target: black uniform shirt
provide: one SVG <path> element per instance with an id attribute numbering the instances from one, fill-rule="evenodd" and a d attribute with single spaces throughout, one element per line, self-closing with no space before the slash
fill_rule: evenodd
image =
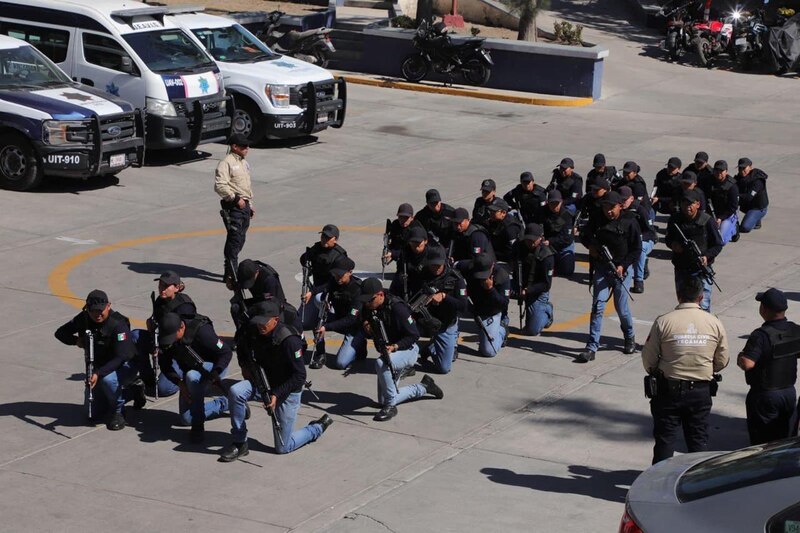
<path id="1" fill-rule="evenodd" d="M 355 276 L 351 276 L 350 281 L 345 285 L 340 285 L 335 281 L 330 281 L 325 290 L 330 296 L 330 305 L 332 306 L 335 316 L 335 320 L 330 320 L 324 325 L 326 329 L 344 334 L 351 332 L 355 328 L 359 327 L 361 322 L 362 305 L 359 299 L 360 294 L 361 280 Z"/>
<path id="2" fill-rule="evenodd" d="M 738 209 L 739 195 L 738 187 L 732 177 L 729 176 L 721 182 L 717 179 L 712 186 L 708 198 L 709 202 L 713 205 L 717 218 L 724 220 L 736 213 Z"/>
<path id="3" fill-rule="evenodd" d="M 415 214 L 415 220 L 421 223 L 424 228 L 443 246 L 447 246 L 451 240 L 453 232 L 452 225 L 452 219 L 455 210 L 452 206 L 442 203 L 441 210 L 437 213 L 430 209 L 427 205 Z"/>
<path id="4" fill-rule="evenodd" d="M 206 322 L 199 327 L 188 345 L 186 336 L 166 349 L 160 350 L 159 357 L 159 364 L 164 375 L 172 382 L 176 384 L 180 382 L 180 376 L 176 373 L 172 364 L 173 360 L 177 361 L 180 368 L 185 372 L 196 369 L 193 358 L 188 351 L 189 346 L 204 362 L 213 362 L 213 369 L 221 374 L 228 366 L 232 358 L 232 351 L 229 345 L 219 338 L 211 322 Z M 187 330 L 192 326 L 186 324 Z"/>
<path id="5" fill-rule="evenodd" d="M 425 229 L 423 225 L 418 220 L 412 220 L 410 224 L 406 227 L 402 227 L 399 220 L 395 220 L 390 223 L 389 240 L 389 250 L 394 261 L 399 261 L 406 246 L 409 232 L 413 227 L 417 227 Z"/>
<path id="6" fill-rule="evenodd" d="M 737 175 L 735 179 L 737 184 L 739 195 L 739 203 L 741 211 L 746 213 L 750 209 L 764 209 L 768 207 L 769 203 L 766 186 L 767 174 L 759 169 L 752 169 L 750 173 L 746 177 Z"/>
<path id="7" fill-rule="evenodd" d="M 506 193 L 502 198 L 508 203 L 510 207 L 517 210 L 521 215 L 524 223 L 542 223 L 547 210 L 547 191 L 542 187 L 535 184 L 532 191 L 527 191 L 522 184 L 518 184 L 515 188 Z"/>
<path id="8" fill-rule="evenodd" d="M 325 285 L 330 278 L 330 270 L 337 259 L 343 256 L 347 256 L 347 252 L 337 243 L 333 248 L 324 248 L 320 242 L 316 242 L 310 249 L 308 258 L 311 262 L 311 268 L 314 286 Z M 301 265 L 307 260 L 305 251 L 300 258 Z"/>
<path id="9" fill-rule="evenodd" d="M 621 266 L 625 270 L 638 260 L 642 249 L 642 239 L 639 225 L 636 221 L 621 214 L 616 220 L 609 220 L 604 216 L 605 222 L 600 226 L 593 229 L 591 241 L 591 245 L 599 248 L 607 245 L 615 266 Z M 596 266 L 604 271 L 608 271 L 608 265 L 601 259 Z"/>
<path id="10" fill-rule="evenodd" d="M 279 344 L 275 344 L 275 334 L 285 325 L 279 322 L 277 327 L 267 336 L 256 334 L 253 343 L 256 360 L 264 370 L 271 389 L 271 394 L 276 396 L 278 403 L 283 402 L 292 392 L 301 392 L 306 380 L 306 370 L 303 358 L 303 345 L 301 337 L 296 334 L 289 335 Z"/>
<path id="11" fill-rule="evenodd" d="M 745 346 L 742 351 L 742 355 L 756 364 L 751 370 L 746 372 L 747 382 L 756 388 L 762 385 L 755 376 L 773 361 L 772 356 L 772 345 L 769 336 L 766 332 L 759 328 L 753 331 L 748 338 Z M 781 331 L 788 331 L 793 325 L 787 318 L 777 319 L 778 320 L 765 321 L 761 327 L 769 326 Z M 786 365 L 786 368 L 791 368 L 788 375 L 781 376 L 788 382 L 795 383 L 797 375 L 797 363 Z"/>
<path id="12" fill-rule="evenodd" d="M 505 269 L 495 269 L 492 273 L 491 277 L 494 282 L 493 286 L 490 290 L 483 287 L 483 280 L 477 279 L 471 276 L 467 280 L 467 290 L 474 304 L 473 312 L 480 317 L 484 319 L 494 316 L 499 313 L 506 312 L 509 304 L 511 284 L 509 276 Z"/>
<path id="13" fill-rule="evenodd" d="M 489 253 L 494 259 L 495 253 L 487 232 L 483 227 L 471 223 L 463 233 L 456 233 L 455 242 L 453 249 L 453 257 L 455 261 L 471 259 L 482 253 Z"/>
<path id="14" fill-rule="evenodd" d="M 496 257 L 497 261 L 510 262 L 512 258 L 512 246 L 524 231 L 524 224 L 511 214 L 507 214 L 505 218 L 499 221 L 493 219 L 487 228 L 490 237 L 490 241 Z"/>
<path id="15" fill-rule="evenodd" d="M 279 277 L 273 267 L 266 265 L 259 265 L 259 273 L 252 288 L 248 289 L 253 297 L 246 302 L 249 305 L 274 298 L 281 302 L 285 300 L 285 295 Z"/>
<path id="16" fill-rule="evenodd" d="M 715 221 L 711 216 L 698 211 L 697 217 L 689 221 L 682 213 L 672 215 L 668 223 L 665 239 L 666 245 L 671 248 L 673 243 L 678 243 L 685 249 L 680 253 L 672 252 L 672 263 L 677 269 L 695 272 L 699 269 L 690 251 L 683 246 L 683 242 L 675 228 L 676 223 L 680 225 L 681 230 L 687 238 L 696 242 L 701 253 L 708 258 L 708 265 L 713 264 L 715 258 L 723 249 L 722 239 Z M 707 219 L 704 224 L 698 224 L 703 218 Z"/>
<path id="17" fill-rule="evenodd" d="M 385 326 L 389 344 L 396 344 L 399 351 L 408 350 L 416 343 L 420 336 L 416 323 L 411 314 L 409 306 L 403 301 L 390 295 L 379 309 L 373 311 L 365 310 L 364 314 L 365 318 L 370 316 L 374 311 L 378 314 Z M 377 333 L 373 332 L 373 338 Z"/>
<path id="18" fill-rule="evenodd" d="M 583 182 L 583 177 L 573 171 L 572 175 L 568 177 L 563 177 L 557 167 L 553 172 L 552 180 L 546 190 L 557 190 L 561 192 L 563 199 L 563 206 L 567 206 L 575 204 L 579 201 L 582 196 Z"/>
<path id="19" fill-rule="evenodd" d="M 435 288 L 437 292 L 441 292 L 445 293 L 444 299 L 438 304 L 431 302 L 427 307 L 432 316 L 440 320 L 444 327 L 448 327 L 454 323 L 458 317 L 459 313 L 463 313 L 467 308 L 467 290 L 466 283 L 462 275 L 456 270 L 445 267 L 445 271 L 439 276 L 434 276 L 428 272 L 424 279 L 423 284 Z"/>
<path id="20" fill-rule="evenodd" d="M 85 333 L 87 329 L 93 332 L 94 340 L 95 373 L 102 378 L 115 371 L 124 363 L 133 359 L 136 353 L 136 348 L 131 338 L 129 322 L 125 316 L 117 312 L 110 310 L 107 320 L 99 324 L 90 319 L 87 313 L 83 311 L 56 330 L 55 337 L 64 344 L 73 346 L 77 344 L 78 337 L 82 338 L 86 350 L 88 350 L 88 339 Z"/>
<path id="21" fill-rule="evenodd" d="M 159 325 L 167 313 L 175 313 L 184 318 L 189 319 L 193 317 L 197 314 L 196 306 L 190 297 L 183 292 L 175 293 L 174 299 L 165 299 L 159 296 L 155 302 L 154 317 Z"/>
<path id="22" fill-rule="evenodd" d="M 560 252 L 575 242 L 572 230 L 573 216 L 566 210 L 562 208 L 558 213 L 554 213 L 548 210 L 543 226 L 545 238 L 549 241 L 550 246 L 556 251 Z"/>

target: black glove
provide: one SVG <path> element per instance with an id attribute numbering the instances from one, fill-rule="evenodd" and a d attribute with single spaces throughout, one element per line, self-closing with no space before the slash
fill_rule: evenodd
<path id="1" fill-rule="evenodd" d="M 215 368 L 214 370 L 213 368 L 209 375 L 212 383 L 221 383 L 221 379 L 220 372 Z"/>

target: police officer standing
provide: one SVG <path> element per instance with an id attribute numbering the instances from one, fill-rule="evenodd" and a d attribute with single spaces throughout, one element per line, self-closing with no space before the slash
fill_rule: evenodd
<path id="1" fill-rule="evenodd" d="M 451 257 L 454 261 L 458 261 L 471 259 L 482 253 L 490 253 L 494 258 L 495 254 L 490 239 L 485 227 L 470 221 L 468 211 L 464 208 L 457 208 L 452 219 L 455 231 L 451 245 L 453 251 Z"/>
<path id="2" fill-rule="evenodd" d="M 286 454 L 320 438 L 323 432 L 334 422 L 327 414 L 299 429 L 293 430 L 300 406 L 302 390 L 306 379 L 306 371 L 303 361 L 303 346 L 301 333 L 284 323 L 281 318 L 282 312 L 277 302 L 270 300 L 260 304 L 260 314 L 251 318 L 246 336 L 248 349 L 237 350 L 237 357 L 245 379 L 233 385 L 227 393 L 231 411 L 232 444 L 221 451 L 220 462 L 230 462 L 248 454 L 246 418 L 248 414 L 247 402 L 254 399 L 261 401 L 274 413 L 273 432 L 276 454 Z M 258 380 L 254 373 L 262 371 L 270 387 L 267 398 L 263 397 L 255 384 Z M 257 367 L 251 362 L 251 354 L 255 359 Z"/>
<path id="3" fill-rule="evenodd" d="M 523 223 L 542 223 L 546 213 L 547 191 L 541 186 L 536 184 L 532 172 L 526 171 L 521 173 L 520 178 L 520 183 L 513 189 L 509 191 L 503 196 L 503 200 L 513 209 L 515 209 Z"/>
<path id="4" fill-rule="evenodd" d="M 443 398 L 444 393 L 429 376 L 425 375 L 419 384 L 409 385 L 399 388 L 397 382 L 401 373 L 413 367 L 417 360 L 419 352 L 417 341 L 420 335 L 407 304 L 384 290 L 380 281 L 376 278 L 369 278 L 362 283 L 360 300 L 364 306 L 363 328 L 367 337 L 377 340 L 378 345 L 383 345 L 385 340 L 384 351 L 376 361 L 376 369 L 378 388 L 378 401 L 382 407 L 373 419 L 377 421 L 386 421 L 397 415 L 396 405 L 429 393 L 438 399 Z M 386 334 L 386 338 L 382 339 L 381 328 Z"/>
<path id="5" fill-rule="evenodd" d="M 754 229 L 760 229 L 762 220 L 767 214 L 769 202 L 766 186 L 767 175 L 763 170 L 752 167 L 752 161 L 745 157 L 738 160 L 738 173 L 735 178 L 739 194 L 739 210 L 745 214 L 739 226 L 740 233 L 748 233 Z"/>
<path id="6" fill-rule="evenodd" d="M 717 383 L 713 375 L 727 366 L 729 360 L 727 338 L 723 324 L 717 317 L 702 310 L 699 304 L 702 298 L 703 288 L 698 279 L 690 277 L 682 280 L 677 289 L 678 306 L 672 311 L 658 317 L 654 322 L 642 351 L 644 369 L 656 384 L 655 390 L 649 390 L 651 412 L 654 424 L 653 433 L 655 441 L 652 464 L 657 463 L 673 456 L 678 431 L 682 428 L 689 452 L 705 451 L 708 447 L 708 419 Z"/>
<path id="7" fill-rule="evenodd" d="M 503 315 L 507 317 L 511 287 L 511 280 L 505 269 L 498 269 L 490 256 L 486 254 L 481 254 L 472 261 L 471 267 L 467 274 L 467 292 L 472 300 L 472 311 L 476 321 L 480 320 L 483 326 L 478 328 L 478 355 L 486 357 L 495 357 L 503 346 L 508 335 L 508 327 L 502 320 Z"/>
<path id="8" fill-rule="evenodd" d="M 648 256 L 654 247 L 657 236 L 650 215 L 650 210 L 634 198 L 632 190 L 626 186 L 622 186 L 618 191 L 623 201 L 623 216 L 631 218 L 639 225 L 642 241 L 642 249 L 639 257 L 633 265 L 633 286 L 630 292 L 637 293 L 644 293 L 644 281 L 649 275 L 647 266 Z"/>
<path id="9" fill-rule="evenodd" d="M 586 348 L 577 358 L 578 363 L 585 363 L 593 360 L 599 347 L 604 310 L 607 302 L 612 296 L 624 337 L 623 353 L 631 354 L 636 350 L 633 322 L 629 307 L 628 291 L 632 280 L 632 266 L 640 257 L 642 246 L 639 225 L 630 218 L 622 216 L 622 199 L 618 193 L 612 191 L 603 196 L 602 201 L 604 220 L 597 225 L 590 225 L 586 232 L 591 236 L 588 242 L 589 253 L 593 260 L 594 267 L 592 277 L 593 296 L 589 336 Z"/>
<path id="10" fill-rule="evenodd" d="M 236 269 L 238 264 L 238 255 L 245 244 L 246 234 L 250 224 L 250 219 L 254 217 L 255 211 L 252 200 L 253 196 L 251 181 L 250 165 L 245 159 L 249 149 L 249 142 L 244 134 L 233 134 L 229 141 L 230 151 L 220 162 L 216 168 L 214 190 L 221 198 L 222 214 L 227 233 L 224 249 L 225 267 L 225 283 L 231 289 L 233 272 L 231 268 Z"/>
<path id="11" fill-rule="evenodd" d="M 722 240 L 715 221 L 711 216 L 700 209 L 700 202 L 701 198 L 698 190 L 691 190 L 684 193 L 680 206 L 680 211 L 671 217 L 666 230 L 665 243 L 673 252 L 671 261 L 674 266 L 676 287 L 687 277 L 700 277 L 704 286 L 701 308 L 710 312 L 711 308 L 711 302 L 712 284 L 710 280 L 702 278 L 702 269 L 698 261 L 705 265 L 712 265 L 716 256 L 722 251 Z M 690 248 L 684 242 L 676 228 L 680 229 L 683 234 L 687 239 L 696 243 L 701 255 L 699 259 L 695 257 Z"/>
<path id="12" fill-rule="evenodd" d="M 330 270 L 335 262 L 339 257 L 347 256 L 346 250 L 337 243 L 340 233 L 338 227 L 332 224 L 326 224 L 320 233 L 320 240 L 301 255 L 300 260 L 301 265 L 310 264 L 313 287 L 324 287 L 330 279 Z M 304 296 L 301 302 L 301 312 L 303 316 L 303 330 L 313 329 L 316 319 L 316 313 L 308 312 L 303 312 L 302 308 L 308 305 L 312 297 L 312 293 L 310 289 Z M 320 305 L 319 294 L 314 300 L 314 304 L 317 309 Z"/>
<path id="13" fill-rule="evenodd" d="M 232 350 L 216 333 L 210 320 L 206 316 L 198 315 L 191 319 L 184 319 L 174 313 L 169 313 L 163 318 L 159 340 L 160 349 L 159 364 L 164 370 L 165 377 L 180 388 L 179 405 L 179 414 L 183 425 L 191 426 L 191 441 L 197 444 L 204 441 L 204 422 L 219 416 L 228 411 L 228 399 L 223 395 L 204 403 L 206 388 L 210 385 L 215 385 L 222 389 L 221 378 L 224 374 L 232 358 Z M 173 368 L 173 360 L 180 368 L 181 374 L 177 373 Z"/>
<path id="14" fill-rule="evenodd" d="M 435 189 L 431 189 L 426 192 L 426 206 L 415 214 L 415 220 L 421 223 L 426 230 L 438 244 L 444 247 L 448 246 L 451 239 L 453 230 L 452 225 L 452 219 L 455 209 L 451 206 L 442 202 L 439 191 Z"/>
<path id="15" fill-rule="evenodd" d="M 472 212 L 472 217 L 473 223 L 478 224 L 485 227 L 487 225 L 491 215 L 489 208 L 497 199 L 496 192 L 496 182 L 492 179 L 484 179 L 481 184 L 481 196 L 475 200 Z"/>
<path id="16" fill-rule="evenodd" d="M 570 277 L 575 271 L 575 249 L 573 229 L 573 216 L 563 206 L 562 194 L 557 190 L 552 190 L 548 196 L 548 211 L 543 223 L 544 235 L 548 245 L 555 251 L 555 260 L 554 275 L 562 277 Z"/>
<path id="17" fill-rule="evenodd" d="M 721 236 L 723 246 L 731 241 L 735 242 L 739 240 L 738 223 L 738 213 L 739 192 L 735 181 L 728 174 L 728 166 L 726 161 L 720 160 L 715 162 L 713 171 L 714 179 L 707 195 L 708 202 L 711 207 Z"/>
<path id="18" fill-rule="evenodd" d="M 114 431 L 123 429 L 126 424 L 124 416 L 124 404 L 133 397 L 135 409 L 141 408 L 146 402 L 143 387 L 122 390 L 136 379 L 138 371 L 134 363 L 136 348 L 131 337 L 129 321 L 127 317 L 111 309 L 111 305 L 105 292 L 95 289 L 88 294 L 83 310 L 69 321 L 56 330 L 55 337 L 64 344 L 81 348 L 87 353 L 90 349 L 87 331 L 92 332 L 94 347 L 94 372 L 86 377 L 88 385 L 93 390 L 99 385 L 100 394 L 94 393 L 91 422 L 105 418 L 107 429 Z M 85 402 L 89 403 L 88 393 Z"/>
<path id="19" fill-rule="evenodd" d="M 666 167 L 658 172 L 654 180 L 654 189 L 652 194 L 651 203 L 654 208 L 661 214 L 671 215 L 676 209 L 672 201 L 680 187 L 678 180 L 681 174 L 682 161 L 677 157 L 671 157 L 668 161 Z"/>
<path id="20" fill-rule="evenodd" d="M 796 394 L 797 360 L 800 355 L 800 326 L 788 320 L 785 315 L 788 306 L 785 294 L 776 288 L 771 288 L 756 295 L 756 300 L 760 302 L 759 313 L 764 320 L 762 325 L 751 333 L 744 348 L 738 357 L 738 366 L 745 371 L 745 379 L 750 388 L 746 400 L 747 424 L 751 446 L 785 438 L 791 434 L 790 423 L 795 411 Z"/>
<path id="21" fill-rule="evenodd" d="M 563 200 L 563 208 L 567 210 L 573 216 L 577 216 L 578 203 L 582 195 L 583 185 L 583 177 L 574 171 L 574 161 L 570 158 L 563 158 L 558 167 L 554 169 L 551 181 L 547 188 L 548 191 L 557 190 L 561 193 Z"/>
<path id="22" fill-rule="evenodd" d="M 555 258 L 555 254 L 551 247 L 544 243 L 544 230 L 540 224 L 528 224 L 523 235 L 517 245 L 515 272 L 521 275 L 519 284 L 526 306 L 524 327 L 522 333 L 526 335 L 536 336 L 552 324 L 554 317 L 553 305 L 549 301 L 549 292 L 551 288 Z"/>

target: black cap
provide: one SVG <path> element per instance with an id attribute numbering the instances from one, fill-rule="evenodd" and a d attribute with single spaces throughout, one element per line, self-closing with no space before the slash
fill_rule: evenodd
<path id="1" fill-rule="evenodd" d="M 496 184 L 494 180 L 492 179 L 486 179 L 482 181 L 480 190 L 486 192 L 491 191 L 495 191 L 496 189 Z"/>
<path id="2" fill-rule="evenodd" d="M 738 168 L 744 168 L 750 166 L 752 166 L 752 161 L 748 158 L 744 157 L 739 159 L 738 164 Z"/>
<path id="3" fill-rule="evenodd" d="M 677 169 L 682 167 L 682 161 L 677 157 L 672 157 L 668 159 L 667 165 L 668 167 L 673 169 Z"/>
<path id="4" fill-rule="evenodd" d="M 441 201 L 441 197 L 439 191 L 435 189 L 429 189 L 426 193 L 426 204 L 435 204 Z"/>
<path id="5" fill-rule="evenodd" d="M 280 303 L 274 299 L 270 299 L 258 303 L 258 304 L 251 309 L 254 315 L 250 320 L 250 324 L 254 326 L 263 326 L 272 318 L 280 316 L 282 311 Z"/>
<path id="6" fill-rule="evenodd" d="M 361 286 L 361 290 L 359 298 L 360 302 L 367 302 L 371 300 L 376 294 L 384 290 L 383 286 L 381 282 L 378 278 L 373 277 L 367 279 L 362 282 Z"/>
<path id="7" fill-rule="evenodd" d="M 784 293 L 778 289 L 774 288 L 771 288 L 766 291 L 757 293 L 755 299 L 763 305 L 771 310 L 778 312 L 786 311 L 788 307 L 787 299 Z"/>
<path id="8" fill-rule="evenodd" d="M 697 183 L 698 179 L 696 173 L 691 171 L 684 171 L 681 175 L 680 180 L 681 182 L 692 183 Z"/>
<path id="9" fill-rule="evenodd" d="M 401 216 L 410 217 L 414 215 L 414 211 L 412 206 L 408 203 L 403 203 L 398 207 L 397 216 Z"/>
<path id="10" fill-rule="evenodd" d="M 246 135 L 240 133 L 236 133 L 230 136 L 228 144 L 231 145 L 235 145 L 245 147 L 249 147 L 250 143 Z"/>
<path id="11" fill-rule="evenodd" d="M 637 163 L 633 161 L 628 161 L 624 163 L 623 168 L 622 167 L 623 172 L 631 172 L 638 173 L 640 169 Z"/>
<path id="12" fill-rule="evenodd" d="M 339 278 L 346 273 L 353 270 L 355 267 L 355 262 L 347 256 L 339 256 L 334 262 L 332 266 L 329 271 L 331 275 L 335 278 Z"/>
<path id="13" fill-rule="evenodd" d="M 628 186 L 621 186 L 617 191 L 623 200 L 627 200 L 629 198 L 633 196 L 633 194 L 632 189 Z"/>
<path id="14" fill-rule="evenodd" d="M 239 263 L 237 270 L 237 277 L 241 288 L 246 289 L 252 288 L 256 280 L 256 274 L 259 269 L 258 265 L 252 259 L 245 259 Z"/>
<path id="15" fill-rule="evenodd" d="M 497 197 L 488 207 L 489 210 L 494 212 L 499 211 L 504 211 L 508 212 L 511 209 L 509 204 L 504 200 Z"/>
<path id="16" fill-rule="evenodd" d="M 709 159 L 709 157 L 707 153 L 702 151 L 696 153 L 694 157 L 694 162 L 697 163 L 707 163 Z"/>
<path id="17" fill-rule="evenodd" d="M 429 248 L 424 260 L 424 264 L 427 266 L 434 265 L 444 265 L 447 261 L 446 252 L 441 246 L 436 246 Z"/>
<path id="18" fill-rule="evenodd" d="M 107 295 L 104 291 L 97 289 L 93 290 L 87 295 L 84 309 L 88 311 L 99 311 L 104 310 L 107 304 L 109 303 Z"/>
<path id="19" fill-rule="evenodd" d="M 559 202 L 563 200 L 563 196 L 559 190 L 554 189 L 549 192 L 547 197 L 547 201 L 551 203 Z"/>
<path id="20" fill-rule="evenodd" d="M 686 203 L 693 203 L 702 201 L 701 192 L 697 189 L 689 189 L 684 191 L 681 198 L 681 202 Z"/>
<path id="21" fill-rule="evenodd" d="M 326 224 L 322 229 L 321 234 L 327 237 L 334 237 L 338 239 L 340 234 L 338 227 L 332 224 Z"/>
<path id="22" fill-rule="evenodd" d="M 464 207 L 460 207 L 454 210 L 454 214 L 452 219 L 454 223 L 459 223 L 470 218 L 469 212 Z"/>
<path id="23" fill-rule="evenodd" d="M 563 169 L 570 168 L 574 168 L 574 161 L 570 158 L 563 158 L 558 166 Z"/>
<path id="24" fill-rule="evenodd" d="M 600 198 L 600 203 L 603 205 L 612 205 L 621 204 L 623 201 L 619 193 L 615 191 L 610 191 Z"/>
<path id="25" fill-rule="evenodd" d="M 611 186 L 609 180 L 602 178 L 593 181 L 591 185 L 591 190 L 597 190 L 601 189 L 610 190 Z"/>
<path id="26" fill-rule="evenodd" d="M 154 281 L 158 281 L 162 282 L 166 285 L 177 285 L 181 283 L 181 279 L 179 275 L 174 271 L 166 271 L 161 274 L 159 278 L 155 278 Z"/>
<path id="27" fill-rule="evenodd" d="M 607 166 L 606 165 L 606 159 L 604 154 L 600 153 L 599 153 L 594 156 L 593 161 L 593 166 L 594 168 Z"/>
<path id="28" fill-rule="evenodd" d="M 427 232 L 424 227 L 414 225 L 408 230 L 407 242 L 414 242 L 418 243 L 423 241 L 428 240 L 428 236 Z"/>
<path id="29" fill-rule="evenodd" d="M 476 279 L 487 279 L 490 277 L 494 263 L 493 257 L 490 254 L 482 253 L 473 259 L 471 272 L 473 277 Z"/>
<path id="30" fill-rule="evenodd" d="M 521 173 L 520 178 L 520 182 L 525 183 L 529 182 L 534 181 L 534 177 L 532 173 L 528 171 L 526 171 Z"/>
<path id="31" fill-rule="evenodd" d="M 159 329 L 158 342 L 160 347 L 167 347 L 173 344 L 177 339 L 177 335 L 182 323 L 182 318 L 177 313 L 166 313 L 159 323 Z"/>
<path id="32" fill-rule="evenodd" d="M 728 169 L 728 165 L 726 161 L 724 160 L 719 160 L 714 163 L 714 170 L 727 171 Z"/>
<path id="33" fill-rule="evenodd" d="M 520 240 L 535 240 L 544 235 L 543 227 L 539 224 L 531 223 L 526 225 L 524 233 Z"/>

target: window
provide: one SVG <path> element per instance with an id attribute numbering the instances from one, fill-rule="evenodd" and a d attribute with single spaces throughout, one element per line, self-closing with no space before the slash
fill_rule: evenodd
<path id="1" fill-rule="evenodd" d="M 34 46 L 51 60 L 56 63 L 60 63 L 66 60 L 69 42 L 69 32 L 67 31 L 43 27 L 38 27 L 15 23 L 7 22 L 3 22 L 0 26 L 0 32 L 15 38 L 23 40 Z"/>
<path id="2" fill-rule="evenodd" d="M 792 506 L 784 510 L 772 518 L 767 524 L 767 533 L 800 533 L 800 503 Z"/>
<path id="3" fill-rule="evenodd" d="M 154 72 L 172 72 L 214 67 L 214 64 L 204 50 L 197 45 L 192 39 L 181 30 L 171 29 L 167 30 L 127 33 L 123 37 L 145 64 Z"/>
<path id="4" fill-rule="evenodd" d="M 236 24 L 231 26 L 211 29 L 192 29 L 193 32 L 216 60 L 231 62 L 251 62 L 272 59 L 278 57 L 271 50 L 248 31 L 240 25 Z"/>
<path id="5" fill-rule="evenodd" d="M 96 65 L 113 70 L 122 72 L 122 58 L 130 56 L 119 43 L 110 37 L 84 32 L 82 36 L 84 57 L 87 62 Z"/>

